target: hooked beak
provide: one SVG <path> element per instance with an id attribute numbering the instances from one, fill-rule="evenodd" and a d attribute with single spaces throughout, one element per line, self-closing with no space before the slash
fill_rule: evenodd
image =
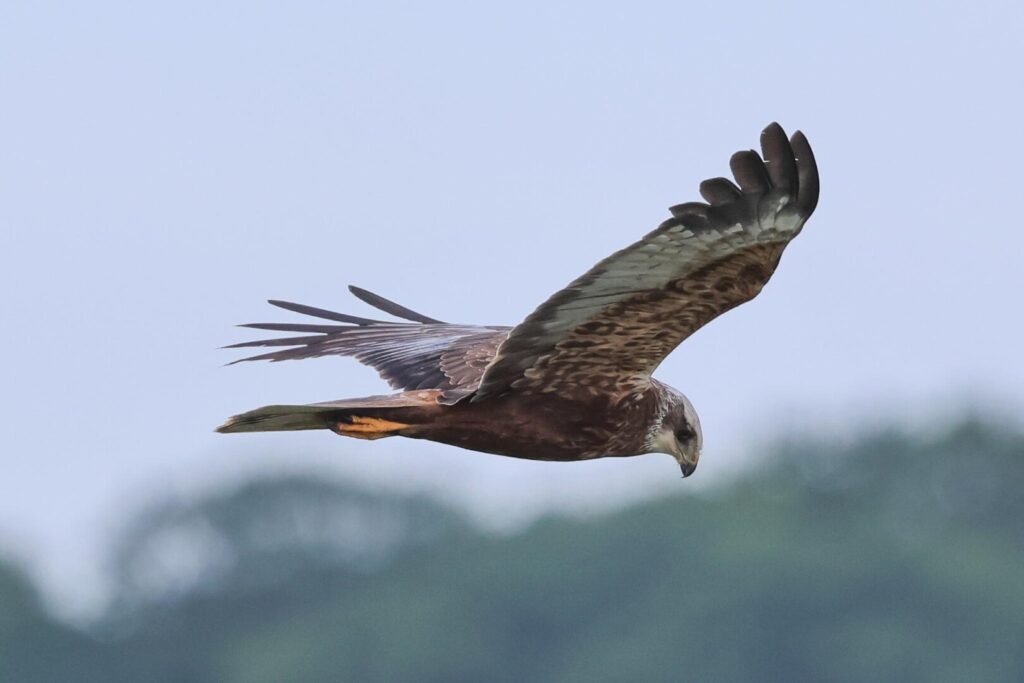
<path id="1" fill-rule="evenodd" d="M 682 447 L 677 458 L 680 466 L 683 478 L 688 477 L 693 474 L 697 467 L 701 454 L 699 448 L 696 444 L 688 444 Z"/>

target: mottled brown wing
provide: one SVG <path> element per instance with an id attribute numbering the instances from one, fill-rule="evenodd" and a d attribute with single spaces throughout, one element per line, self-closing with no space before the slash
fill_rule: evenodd
<path id="1" fill-rule="evenodd" d="M 799 131 L 789 141 L 780 125 L 773 123 L 761 133 L 763 160 L 753 151 L 737 152 L 730 161 L 738 186 L 721 177 L 702 182 L 700 190 L 707 203 L 688 203 L 671 208 L 672 217 L 640 241 L 608 257 L 563 290 L 556 293 L 509 333 L 485 373 L 472 401 L 513 392 L 526 394 L 585 391 L 595 394 L 621 394 L 646 387 L 652 372 L 677 345 L 715 317 L 756 296 L 775 270 L 785 246 L 795 237 L 815 208 L 818 197 L 818 175 L 811 147 Z"/>
<path id="2" fill-rule="evenodd" d="M 349 287 L 357 297 L 387 313 L 413 322 L 393 322 L 368 319 L 283 301 L 270 301 L 274 305 L 292 311 L 344 324 L 252 323 L 242 327 L 285 332 L 309 333 L 303 336 L 261 340 L 233 344 L 225 348 L 289 347 L 235 361 L 267 360 L 277 361 L 335 355 L 350 356 L 374 368 L 393 388 L 402 390 L 441 389 L 453 400 L 476 387 L 482 375 L 510 328 L 452 324 L 430 318 L 362 289 Z"/>

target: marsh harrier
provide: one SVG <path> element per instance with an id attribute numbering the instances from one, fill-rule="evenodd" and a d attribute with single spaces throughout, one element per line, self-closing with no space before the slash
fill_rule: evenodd
<path id="1" fill-rule="evenodd" d="M 702 448 L 702 431 L 693 406 L 683 394 L 653 378 L 651 374 L 675 347 L 715 317 L 756 296 L 774 273 L 783 251 L 815 210 L 820 184 L 812 150 L 802 132 L 789 138 L 775 122 L 761 132 L 761 156 L 752 150 L 735 153 L 730 163 L 735 182 L 715 177 L 699 185 L 704 201 L 672 206 L 670 218 L 637 242 L 613 254 L 547 300 L 517 326 L 454 324 L 428 317 L 360 288 L 349 287 L 354 296 L 401 321 L 369 319 L 282 301 L 269 301 L 275 306 L 326 321 L 322 323 L 253 323 L 244 327 L 302 335 L 235 344 L 230 347 L 276 347 L 273 351 L 241 360 L 277 361 L 333 355 L 350 356 L 374 368 L 399 393 L 308 405 L 270 405 L 231 418 L 217 431 L 232 432 L 327 429 L 341 435 L 365 439 L 399 436 L 431 440 L 478 451 L 539 460 L 571 461 L 659 452 L 674 456 L 686 477 L 695 470 Z"/>

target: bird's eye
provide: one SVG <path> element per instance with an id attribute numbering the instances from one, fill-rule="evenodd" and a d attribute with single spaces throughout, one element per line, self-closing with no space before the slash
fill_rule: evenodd
<path id="1" fill-rule="evenodd" d="M 696 435 L 694 431 L 691 427 L 687 426 L 678 429 L 675 433 L 675 436 L 678 441 L 683 442 L 693 439 Z"/>

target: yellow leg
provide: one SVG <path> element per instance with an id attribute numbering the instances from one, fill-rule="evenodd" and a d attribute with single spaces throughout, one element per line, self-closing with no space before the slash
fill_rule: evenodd
<path id="1" fill-rule="evenodd" d="M 397 432 L 409 426 L 409 425 L 379 418 L 356 416 L 351 416 L 350 421 L 336 423 L 334 431 L 341 435 L 362 439 L 373 440 L 393 435 Z"/>

